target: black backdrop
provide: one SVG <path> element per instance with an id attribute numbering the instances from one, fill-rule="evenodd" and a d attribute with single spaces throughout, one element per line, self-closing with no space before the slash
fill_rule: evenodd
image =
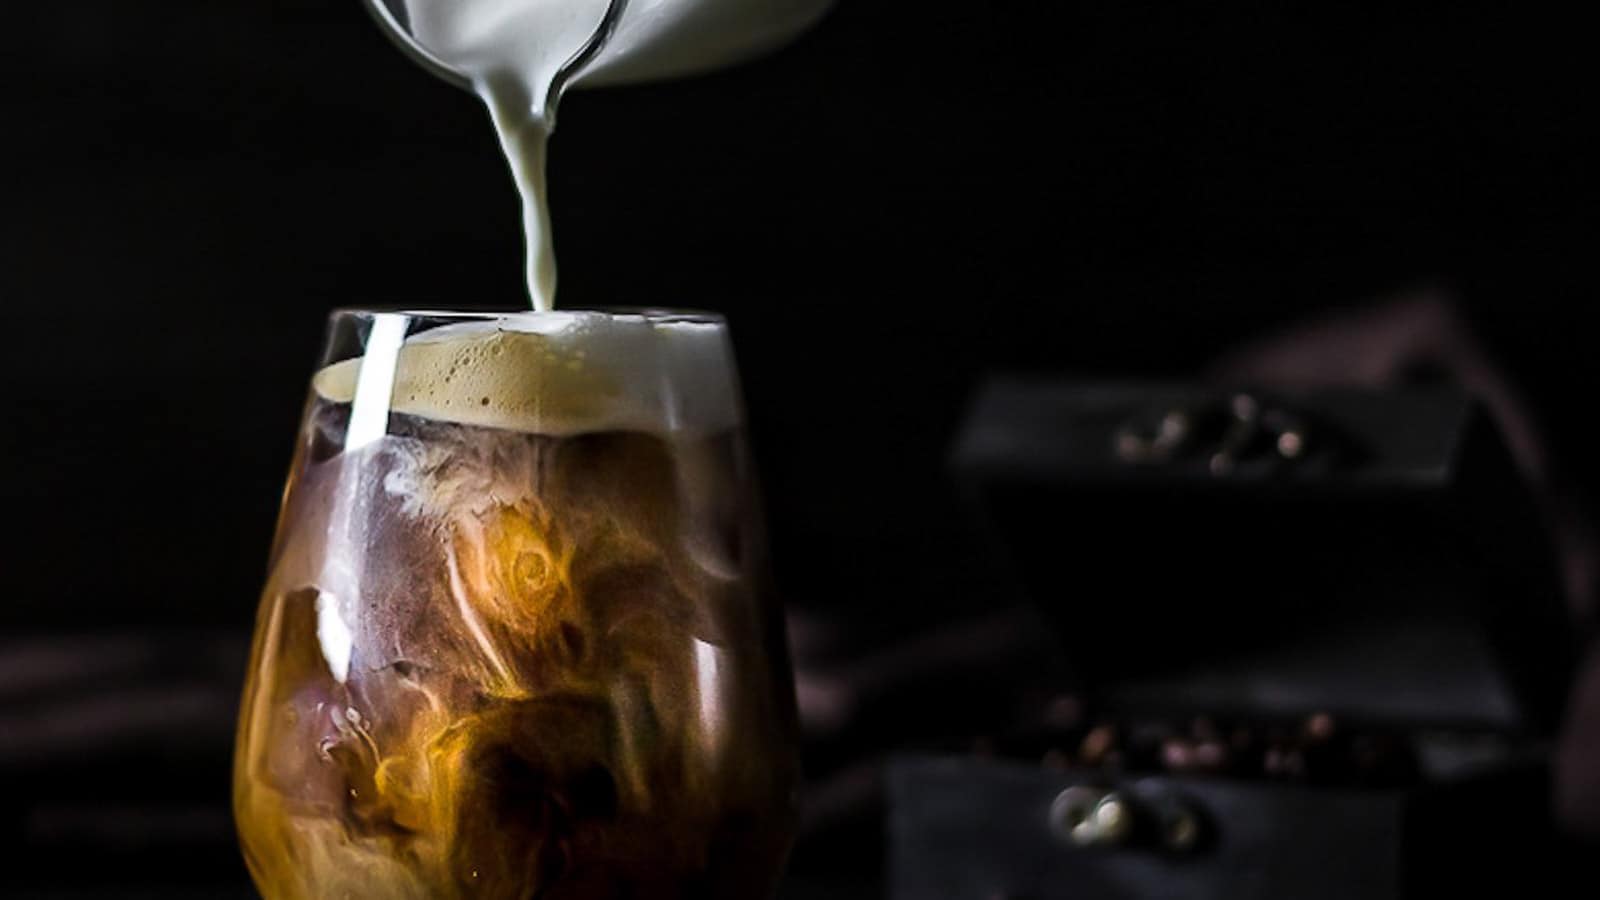
<path id="1" fill-rule="evenodd" d="M 1199 5 L 843 0 L 829 20 L 794 47 L 753 65 L 677 83 L 569 95 L 553 149 L 551 177 L 563 304 L 685 305 L 726 311 L 735 330 L 786 595 L 800 605 L 870 598 L 929 609 L 982 583 L 960 575 L 960 530 L 939 478 L 946 439 L 977 375 L 993 368 L 1046 368 L 1095 375 L 1184 375 L 1230 342 L 1309 314 L 1427 282 L 1451 287 L 1580 465 L 1594 449 L 1586 428 L 1593 336 L 1585 327 L 1594 229 L 1593 51 L 1577 21 L 1527 4 Z M 0 505 L 9 519 L 0 625 L 8 630 L 166 623 L 248 626 L 304 386 L 328 309 L 343 305 L 520 306 L 517 206 L 483 114 L 471 97 L 428 79 L 385 42 L 353 0 L 75 2 L 10 13 L 0 57 L 0 107 L 6 119 L 0 279 L 6 334 L 0 376 L 12 403 L 0 435 Z"/>

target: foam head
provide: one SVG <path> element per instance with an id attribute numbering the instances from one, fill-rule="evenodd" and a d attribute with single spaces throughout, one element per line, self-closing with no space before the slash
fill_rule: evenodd
<path id="1" fill-rule="evenodd" d="M 394 373 L 388 389 L 389 411 L 447 422 L 540 434 L 559 435 L 624 430 L 666 434 L 711 432 L 739 425 L 740 404 L 724 325 L 713 317 L 655 313 L 531 312 L 480 316 L 418 332 L 396 347 L 369 346 L 366 355 L 329 365 L 316 374 L 312 384 L 318 396 L 335 403 L 353 402 L 364 366 Z"/>

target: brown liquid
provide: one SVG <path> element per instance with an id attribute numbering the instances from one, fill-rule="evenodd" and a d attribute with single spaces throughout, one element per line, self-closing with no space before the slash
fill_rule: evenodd
<path id="1" fill-rule="evenodd" d="M 250 870 L 267 898 L 758 898 L 770 895 L 791 840 L 797 775 L 792 698 L 779 626 L 760 594 L 761 542 L 736 434 L 673 440 L 632 431 L 550 438 L 393 415 L 389 435 L 355 452 L 339 452 L 349 408 L 314 399 L 291 478 L 259 618 L 235 766 L 235 813 Z"/>

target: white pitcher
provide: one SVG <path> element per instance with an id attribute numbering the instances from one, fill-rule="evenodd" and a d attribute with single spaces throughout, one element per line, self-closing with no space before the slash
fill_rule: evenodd
<path id="1" fill-rule="evenodd" d="M 821 18 L 833 0 L 363 0 L 394 39 L 417 60 L 442 77 L 465 87 L 483 76 L 490 49 L 504 59 L 507 41 L 525 44 L 523 58 L 546 71 L 519 71 L 519 79 L 535 85 L 534 107 L 544 108 L 543 85 L 549 85 L 553 97 L 569 84 L 614 84 L 662 79 L 699 72 L 751 58 L 789 41 Z M 563 52 L 546 53 L 554 45 Z"/>

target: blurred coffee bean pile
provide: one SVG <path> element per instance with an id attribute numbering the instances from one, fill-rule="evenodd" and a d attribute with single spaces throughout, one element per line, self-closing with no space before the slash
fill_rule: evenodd
<path id="1" fill-rule="evenodd" d="M 1183 720 L 1102 720 L 1049 728 L 998 738 L 981 738 L 971 745 L 974 753 L 1017 759 L 1037 758 L 1045 767 L 1059 770 L 1096 769 L 1112 774 L 1142 774 L 1201 775 L 1331 786 L 1370 787 L 1400 787 L 1416 783 L 1421 777 L 1417 754 L 1408 735 L 1396 732 L 1344 726 L 1328 713 L 1317 713 L 1295 722 L 1263 722 L 1199 716 Z M 1071 703 L 1056 719 L 1076 718 Z"/>

